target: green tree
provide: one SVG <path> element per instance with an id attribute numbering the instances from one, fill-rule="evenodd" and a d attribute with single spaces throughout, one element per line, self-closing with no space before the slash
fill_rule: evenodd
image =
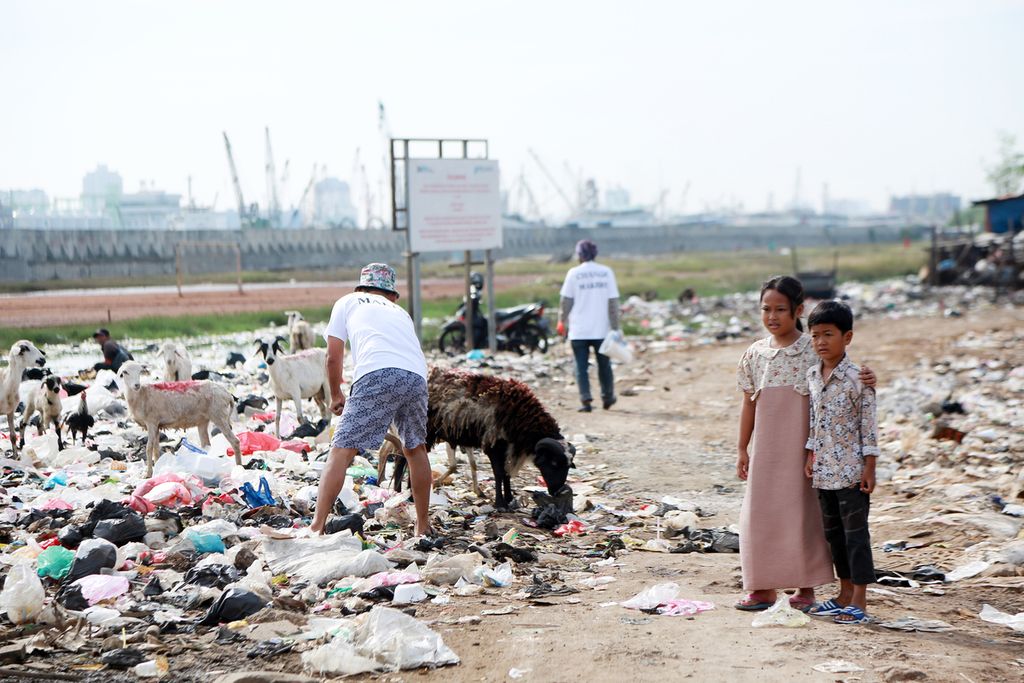
<path id="1" fill-rule="evenodd" d="M 997 196 L 1017 193 L 1024 180 L 1024 153 L 1017 148 L 1016 136 L 1007 131 L 1000 131 L 999 136 L 999 160 L 987 169 L 987 178 L 992 185 Z"/>

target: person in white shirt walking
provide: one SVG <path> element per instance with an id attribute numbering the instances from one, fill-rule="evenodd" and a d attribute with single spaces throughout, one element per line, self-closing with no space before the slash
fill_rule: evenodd
<path id="1" fill-rule="evenodd" d="M 395 289 L 395 272 L 388 264 L 372 263 L 363 268 L 355 291 L 339 299 L 334 306 L 324 336 L 327 343 L 327 372 L 332 399 L 331 412 L 342 417 L 337 423 L 327 464 L 321 476 L 314 518 L 310 530 L 321 534 L 343 484 L 347 470 L 360 449 L 373 450 L 379 448 L 391 423 L 395 423 L 404 445 L 403 451 L 409 466 L 416 513 L 415 534 L 431 536 L 428 514 L 431 473 L 425 445 L 427 416 L 427 372 L 426 361 L 409 314 L 396 303 L 400 295 Z M 350 345 L 353 362 L 352 387 L 347 401 L 341 390 L 346 340 Z"/>
<path id="2" fill-rule="evenodd" d="M 595 261 L 597 254 L 597 246 L 592 240 L 580 240 L 574 249 L 581 264 L 569 270 L 560 292 L 561 296 L 557 330 L 559 334 L 570 339 L 575 360 L 577 383 L 581 401 L 579 412 L 591 412 L 593 399 L 591 393 L 588 372 L 590 350 L 592 347 L 596 355 L 603 408 L 607 410 L 617 402 L 614 387 L 614 379 L 610 358 L 598 352 L 601 344 L 610 331 L 619 329 L 619 294 L 614 273 L 610 268 Z"/>

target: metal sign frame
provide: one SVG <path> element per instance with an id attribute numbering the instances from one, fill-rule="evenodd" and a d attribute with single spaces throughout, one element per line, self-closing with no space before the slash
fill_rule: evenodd
<path id="1" fill-rule="evenodd" d="M 391 201 L 392 207 L 392 230 L 406 232 L 406 264 L 407 270 L 409 311 L 414 323 L 417 336 L 422 338 L 422 310 L 418 253 L 412 251 L 408 206 L 408 165 L 411 159 L 489 159 L 489 143 L 487 139 L 473 138 L 390 138 Z M 489 248 L 485 253 L 488 308 L 488 334 L 489 346 L 492 353 L 496 350 L 496 330 L 493 282 L 493 259 Z M 472 252 L 466 252 L 466 273 L 465 294 L 468 312 L 470 297 L 469 266 Z M 472 320 L 468 320 L 466 337 L 469 348 L 473 348 Z M 412 146 L 416 147 L 416 154 L 411 153 Z"/>

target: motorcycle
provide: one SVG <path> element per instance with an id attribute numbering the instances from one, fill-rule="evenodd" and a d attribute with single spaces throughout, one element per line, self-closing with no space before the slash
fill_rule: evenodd
<path id="1" fill-rule="evenodd" d="M 543 315 L 546 304 L 542 301 L 496 310 L 496 348 L 501 351 L 512 351 L 522 355 L 536 351 L 545 354 L 548 348 L 549 326 Z M 463 353 L 468 350 L 466 328 L 466 305 L 464 301 L 456 311 L 454 316 L 443 325 L 439 338 L 439 350 L 444 353 Z M 483 288 L 483 278 L 474 272 L 471 276 L 470 296 L 472 311 L 473 348 L 488 348 L 488 331 L 487 318 L 481 313 L 480 293 Z"/>

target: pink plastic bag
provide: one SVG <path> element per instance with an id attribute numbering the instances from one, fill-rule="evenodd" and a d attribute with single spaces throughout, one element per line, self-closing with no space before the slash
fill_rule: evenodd
<path id="1" fill-rule="evenodd" d="M 668 616 L 691 616 L 714 608 L 714 604 L 710 602 L 684 599 L 674 599 L 666 602 L 657 607 L 658 614 Z"/>
<path id="2" fill-rule="evenodd" d="M 47 501 L 40 509 L 43 510 L 72 510 L 73 506 L 69 503 L 59 498 L 55 498 Z"/>
<path id="3" fill-rule="evenodd" d="M 167 472 L 147 480 L 138 486 L 125 503 L 141 514 L 146 514 L 155 510 L 157 505 L 165 505 L 190 504 L 192 500 L 204 496 L 207 490 L 202 484 L 200 479 L 193 474 L 185 477 L 173 472 Z M 163 486 L 170 483 L 172 486 Z M 154 493 L 157 488 L 161 489 Z"/>
<path id="4" fill-rule="evenodd" d="M 276 451 L 281 445 L 281 441 L 273 436 L 264 432 L 259 432 L 245 431 L 236 435 L 240 443 L 242 455 L 250 455 L 255 452 L 260 451 Z M 227 447 L 227 455 L 234 456 L 234 449 L 231 447 Z"/>
<path id="5" fill-rule="evenodd" d="M 296 439 L 294 440 L 286 441 L 280 444 L 280 448 L 302 454 L 310 450 L 309 444 L 301 440 Z"/>
<path id="6" fill-rule="evenodd" d="M 569 522 L 561 525 L 553 532 L 555 536 L 560 537 L 576 534 L 586 534 L 587 528 L 585 524 L 578 520 L 573 520 Z"/>
<path id="7" fill-rule="evenodd" d="M 164 482 L 152 488 L 148 493 L 143 496 L 145 500 L 156 505 L 164 505 L 169 507 L 173 507 L 181 504 L 187 505 L 191 504 L 193 499 L 191 493 L 187 487 L 180 483 L 176 482 Z"/>
<path id="8" fill-rule="evenodd" d="M 127 578 L 120 576 L 96 574 L 87 576 L 75 581 L 72 585 L 80 586 L 82 595 L 90 605 L 117 597 L 127 592 L 129 588 L 129 582 Z"/>

